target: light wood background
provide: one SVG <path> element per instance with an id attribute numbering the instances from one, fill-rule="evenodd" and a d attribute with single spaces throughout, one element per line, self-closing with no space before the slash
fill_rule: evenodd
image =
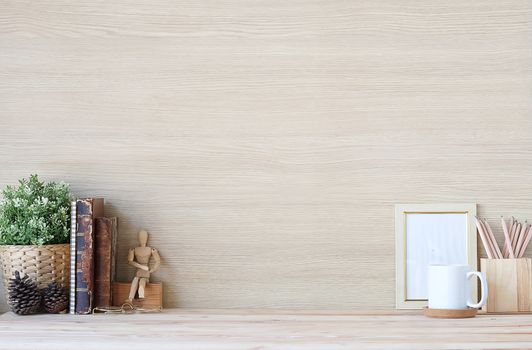
<path id="1" fill-rule="evenodd" d="M 500 214 L 532 219 L 532 2 L 523 0 L 381 0 L 345 1 L 341 0 L 251 1 L 246 0 L 128 1 L 0 1 L 0 185 L 14 184 L 18 178 L 37 173 L 47 180 L 66 180 L 77 196 L 105 196 L 108 214 L 120 217 L 119 260 L 124 261 L 138 228 L 147 228 L 153 235 L 150 243 L 160 250 L 164 265 L 156 277 L 166 283 L 165 306 L 217 308 L 250 307 L 333 309 L 394 307 L 394 244 L 393 207 L 394 203 L 441 202 L 478 202 L 479 213 L 495 223 Z M 129 279 L 133 271 L 121 263 L 118 277 Z"/>

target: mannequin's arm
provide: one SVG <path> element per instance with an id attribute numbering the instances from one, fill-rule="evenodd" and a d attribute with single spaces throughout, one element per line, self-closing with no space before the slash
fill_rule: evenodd
<path id="1" fill-rule="evenodd" d="M 157 250 L 153 248 L 152 251 L 152 256 L 155 262 L 153 266 L 149 271 L 151 273 L 152 273 L 158 270 L 160 266 L 161 261 L 160 256 Z"/>
<path id="2" fill-rule="evenodd" d="M 149 271 L 149 267 L 145 265 L 140 264 L 134 261 L 134 249 L 130 249 L 129 251 L 128 258 L 128 264 L 145 271 Z"/>

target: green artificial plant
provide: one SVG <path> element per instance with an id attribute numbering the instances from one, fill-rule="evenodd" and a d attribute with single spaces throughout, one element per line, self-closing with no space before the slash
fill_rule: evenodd
<path id="1" fill-rule="evenodd" d="M 40 181 L 37 175 L 30 175 L 29 179 L 19 180 L 19 186 L 7 186 L 2 192 L 2 200 L 0 204 L 0 245 L 30 245 L 63 244 L 69 242 L 70 214 L 70 193 L 69 184 L 52 182 L 46 183 Z"/>

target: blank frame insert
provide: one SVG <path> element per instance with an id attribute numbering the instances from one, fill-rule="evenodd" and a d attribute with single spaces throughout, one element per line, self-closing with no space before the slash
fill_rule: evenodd
<path id="1" fill-rule="evenodd" d="M 406 282 L 407 300 L 426 300 L 428 296 L 427 285 L 427 270 L 429 265 L 438 264 L 442 265 L 457 264 L 467 264 L 467 215 L 463 213 L 451 214 L 428 214 L 406 213 Z"/>

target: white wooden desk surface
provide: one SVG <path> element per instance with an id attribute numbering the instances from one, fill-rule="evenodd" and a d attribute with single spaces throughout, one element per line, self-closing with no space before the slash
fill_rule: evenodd
<path id="1" fill-rule="evenodd" d="M 77 316 L 55 315 L 16 316 L 10 312 L 0 316 L 0 349 L 54 349 L 99 349 L 131 350 L 136 349 L 158 350 L 172 349 L 371 349 L 532 349 L 532 315 L 480 315 L 473 319 L 453 320 L 430 319 L 423 317 L 418 311 L 382 311 L 360 312 L 249 310 L 205 310 L 172 309 L 156 314 L 112 315 Z"/>

